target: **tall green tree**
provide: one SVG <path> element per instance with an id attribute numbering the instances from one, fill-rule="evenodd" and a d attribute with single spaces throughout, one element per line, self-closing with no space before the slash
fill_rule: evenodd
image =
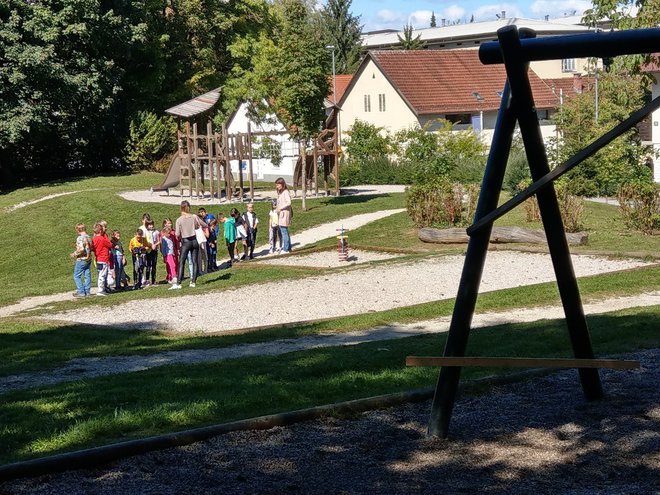
<path id="1" fill-rule="evenodd" d="M 414 37 L 414 29 L 412 25 L 408 24 L 403 26 L 403 36 L 397 35 L 399 42 L 401 43 L 402 49 L 407 50 L 417 50 L 426 48 L 426 43 L 421 40 L 421 33 Z"/>
<path id="2" fill-rule="evenodd" d="M 326 45 L 334 46 L 336 70 L 338 74 L 346 74 L 353 73 L 359 64 L 360 58 L 362 25 L 360 23 L 360 16 L 354 16 L 351 11 L 352 0 L 328 0 L 326 4 L 321 11 L 321 27 Z"/>
<path id="3" fill-rule="evenodd" d="M 436 17 L 434 11 L 432 11 L 432 14 L 430 20 L 430 27 L 433 28 L 437 27 Z"/>
<path id="4" fill-rule="evenodd" d="M 625 73 L 610 72 L 599 74 L 598 109 L 598 120 L 595 115 L 596 102 L 594 89 L 573 96 L 565 102 L 555 116 L 555 121 L 562 136 L 559 148 L 559 160 L 564 161 L 622 121 L 631 113 L 641 107 L 644 97 L 644 90 L 639 77 L 632 77 Z M 650 170 L 645 166 L 644 159 L 652 151 L 647 147 L 642 145 L 638 130 L 634 128 L 601 150 L 597 154 L 583 162 L 569 173 L 567 185 L 571 193 L 590 196 L 601 195 L 613 196 L 622 184 L 634 182 L 647 182 L 652 180 Z"/>
<path id="5" fill-rule="evenodd" d="M 235 66 L 226 88 L 225 112 L 233 110 L 238 102 L 247 101 L 250 105 L 251 116 L 257 120 L 262 120 L 274 112 L 294 137 L 306 139 L 317 133 L 325 116 L 323 102 L 328 93 L 329 86 L 327 69 L 330 55 L 325 47 L 313 10 L 304 0 L 277 0 L 272 7 L 274 23 L 272 29 L 262 31 L 251 47 L 253 67 L 247 70 Z"/>

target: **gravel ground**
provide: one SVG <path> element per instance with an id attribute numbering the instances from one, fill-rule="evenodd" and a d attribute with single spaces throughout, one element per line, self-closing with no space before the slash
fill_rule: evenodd
<path id="1" fill-rule="evenodd" d="M 264 283 L 249 287 L 209 293 L 190 294 L 190 289 L 176 293 L 177 297 L 152 299 L 148 302 L 137 300 L 110 306 L 83 307 L 58 313 L 48 313 L 48 319 L 86 324 L 111 325 L 115 327 L 168 330 L 178 332 L 217 332 L 379 311 L 421 303 L 455 297 L 463 266 L 464 256 L 440 256 L 413 262 L 389 262 L 378 265 L 361 267 L 284 283 L 280 282 Z M 549 254 L 495 251 L 489 253 L 481 284 L 481 292 L 533 284 L 555 280 Z M 573 260 L 576 276 L 584 276 L 642 266 L 649 264 L 639 260 L 614 260 L 592 256 L 576 255 Z M 240 301 L 246 298 L 250 299 L 250 309 L 237 318 L 236 313 L 228 311 L 200 311 L 196 308 L 224 308 L 232 301 Z M 226 272 L 219 272 L 209 276 L 224 276 Z M 295 263 L 296 256 L 289 256 L 290 263 Z M 326 252 L 327 256 L 335 257 L 336 253 Z"/>
<path id="2" fill-rule="evenodd" d="M 191 445 L 133 457 L 93 470 L 81 470 L 0 484 L 1 494 L 77 495 L 82 494 L 285 494 L 399 494 L 422 493 L 462 494 L 474 493 L 505 494 L 554 493 L 581 495 L 606 494 L 659 494 L 660 460 L 660 351 L 655 349 L 620 357 L 642 361 L 641 371 L 601 371 L 606 399 L 585 403 L 574 369 L 498 388 L 485 395 L 460 397 L 453 412 L 450 441 L 425 438 L 430 402 L 368 412 L 346 419 L 329 418 L 261 431 L 235 432 Z"/>
<path id="3" fill-rule="evenodd" d="M 273 265 L 288 265 L 292 264 L 312 267 L 327 268 L 336 268 L 359 264 L 396 258 L 400 255 L 381 252 L 377 252 L 358 250 L 353 250 L 349 248 L 349 255 L 347 261 L 340 261 L 336 252 L 332 251 L 328 251 L 318 252 L 291 257 L 273 257 L 261 261 L 261 263 Z"/>

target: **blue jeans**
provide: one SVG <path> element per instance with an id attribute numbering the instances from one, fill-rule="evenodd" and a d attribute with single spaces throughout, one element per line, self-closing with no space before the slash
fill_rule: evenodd
<path id="1" fill-rule="evenodd" d="M 282 250 L 285 251 L 291 251 L 291 243 L 289 234 L 288 229 L 288 227 L 280 226 L 279 227 L 279 228 L 281 236 Z"/>
<path id="2" fill-rule="evenodd" d="M 73 276 L 76 286 L 78 293 L 84 295 L 89 295 L 91 290 L 91 260 L 87 261 L 78 260 L 75 262 Z"/>

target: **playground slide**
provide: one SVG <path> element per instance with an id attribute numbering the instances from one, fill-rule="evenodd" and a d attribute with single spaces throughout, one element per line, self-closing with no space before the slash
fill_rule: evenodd
<path id="1" fill-rule="evenodd" d="M 151 189 L 152 192 L 161 191 L 167 191 L 169 195 L 169 189 L 174 187 L 179 184 L 180 171 L 181 165 L 181 159 L 178 154 L 175 154 L 172 160 L 164 180 L 161 184 L 157 186 L 153 186 Z"/>

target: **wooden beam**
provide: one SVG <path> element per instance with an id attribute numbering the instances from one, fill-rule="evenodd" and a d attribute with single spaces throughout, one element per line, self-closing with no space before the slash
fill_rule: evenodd
<path id="1" fill-rule="evenodd" d="M 635 369 L 640 367 L 640 362 L 631 360 L 593 359 L 540 358 L 481 357 L 443 357 L 410 356 L 406 357 L 406 366 L 419 366 L 470 367 L 495 367 L 518 368 L 598 368 L 621 369 Z"/>

